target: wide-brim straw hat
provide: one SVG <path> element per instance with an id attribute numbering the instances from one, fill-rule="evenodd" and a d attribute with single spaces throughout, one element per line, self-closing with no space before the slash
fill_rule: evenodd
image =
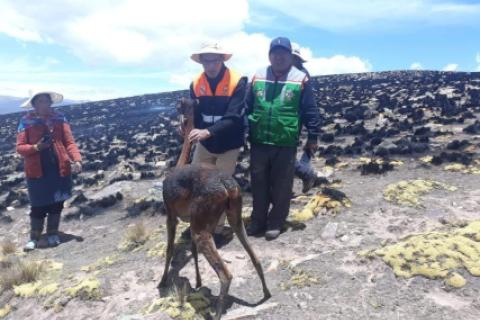
<path id="1" fill-rule="evenodd" d="M 298 57 L 302 63 L 308 62 L 307 61 L 302 55 L 300 51 L 300 47 L 296 45 L 294 45 L 292 52 L 292 54 Z"/>
<path id="2" fill-rule="evenodd" d="M 217 43 L 206 43 L 208 44 L 203 44 L 200 49 L 192 54 L 191 57 L 192 60 L 198 63 L 201 63 L 200 59 L 200 55 L 203 54 L 218 54 L 223 56 L 223 60 L 224 62 L 228 60 L 232 57 L 232 53 L 229 52 L 223 48 Z"/>
<path id="3" fill-rule="evenodd" d="M 52 104 L 59 103 L 63 101 L 63 96 L 62 94 L 51 91 L 35 91 L 31 93 L 30 98 L 24 102 L 21 106 L 23 108 L 33 108 L 32 101 L 35 97 L 39 95 L 46 94 L 50 96 L 52 103 Z"/>

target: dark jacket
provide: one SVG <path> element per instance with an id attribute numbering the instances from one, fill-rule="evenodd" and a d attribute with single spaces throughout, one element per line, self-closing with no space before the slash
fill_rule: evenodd
<path id="1" fill-rule="evenodd" d="M 315 101 L 311 84 L 310 80 L 307 79 L 303 84 L 303 88 L 300 101 L 299 112 L 300 122 L 307 128 L 308 134 L 308 140 L 312 142 L 317 142 L 319 133 L 319 129 L 321 122 L 320 113 Z M 253 113 L 254 99 L 252 87 L 250 84 L 247 94 L 246 98 L 247 114 L 249 115 Z M 271 74 L 271 68 L 269 65 L 268 69 L 269 69 L 267 73 Z M 281 77 L 276 80 L 281 80 Z"/>
<path id="2" fill-rule="evenodd" d="M 244 120 L 245 112 L 245 94 L 247 81 L 247 77 L 240 77 L 237 84 L 231 95 L 225 94 L 218 94 L 220 90 L 216 88 L 223 82 L 225 74 L 228 69 L 224 66 L 219 74 L 215 79 L 211 79 L 202 74 L 207 79 L 209 88 L 212 94 L 203 94 L 194 88 L 195 82 L 192 82 L 190 89 L 191 98 L 196 100 L 197 104 L 194 108 L 194 126 L 198 129 L 208 129 L 212 136 L 200 142 L 211 153 L 219 154 L 240 147 L 244 144 L 245 130 Z"/>

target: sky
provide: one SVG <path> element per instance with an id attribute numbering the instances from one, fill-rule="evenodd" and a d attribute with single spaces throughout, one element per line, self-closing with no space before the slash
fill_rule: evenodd
<path id="1" fill-rule="evenodd" d="M 480 0 L 344 0 L 340 1 L 328 0 L 202 0 L 98 0 L 94 1 L 76 0 L 0 0 L 0 96 L 27 97 L 32 90 L 47 89 L 57 91 L 74 100 L 97 100 L 175 90 L 186 89 L 194 76 L 201 72 L 201 66 L 190 59 L 190 55 L 205 42 L 217 42 L 234 54 L 227 65 L 250 77 L 259 68 L 268 65 L 268 48 L 270 40 L 278 36 L 287 36 L 301 48 L 302 55 L 308 60 L 305 66 L 312 75 L 395 70 L 409 70 L 480 71 Z"/>

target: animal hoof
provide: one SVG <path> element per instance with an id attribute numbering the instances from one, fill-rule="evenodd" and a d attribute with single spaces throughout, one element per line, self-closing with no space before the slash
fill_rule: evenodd
<path id="1" fill-rule="evenodd" d="M 168 286 L 167 285 L 166 281 L 162 281 L 157 285 L 157 289 L 164 289 Z"/>
<path id="2" fill-rule="evenodd" d="M 264 291 L 264 299 L 267 300 L 272 296 L 270 292 L 267 290 L 268 291 Z"/>

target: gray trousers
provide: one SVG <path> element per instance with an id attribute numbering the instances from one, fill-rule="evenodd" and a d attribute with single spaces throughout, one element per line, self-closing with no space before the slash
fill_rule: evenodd
<path id="1" fill-rule="evenodd" d="M 268 229 L 266 230 L 281 229 L 287 218 L 289 211 L 295 167 L 296 153 L 296 147 L 286 147 L 258 144 L 251 144 L 251 160 L 250 164 L 251 176 L 251 185 L 253 200 L 253 209 L 251 217 L 252 223 Z"/>

